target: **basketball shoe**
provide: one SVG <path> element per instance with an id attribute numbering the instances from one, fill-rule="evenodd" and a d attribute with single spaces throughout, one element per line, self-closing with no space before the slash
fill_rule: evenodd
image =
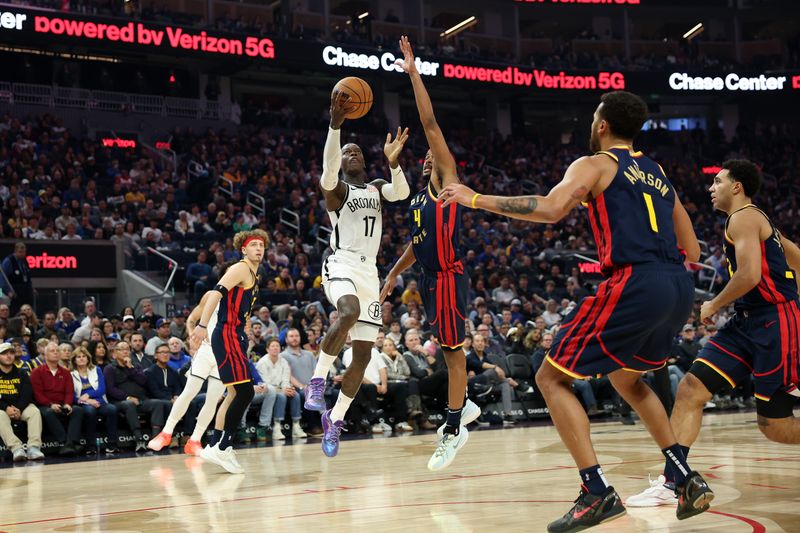
<path id="1" fill-rule="evenodd" d="M 629 507 L 651 507 L 667 505 L 676 505 L 678 501 L 674 488 L 670 486 L 663 475 L 659 475 L 656 480 L 649 479 L 650 487 L 642 492 L 631 496 L 625 501 L 625 505 Z"/>
<path id="2" fill-rule="evenodd" d="M 474 421 L 481 415 L 481 409 L 473 402 L 469 399 L 466 399 L 462 409 L 460 420 L 460 425 L 465 426 Z M 437 434 L 440 440 L 443 436 L 443 432 L 446 424 L 442 424 L 437 430 Z"/>
<path id="3" fill-rule="evenodd" d="M 325 384 L 325 379 L 321 378 L 312 378 L 307 385 L 306 396 L 304 404 L 305 409 L 320 412 L 325 411 L 326 407 L 324 398 Z"/>
<path id="4" fill-rule="evenodd" d="M 467 442 L 469 433 L 467 429 L 462 425 L 459 429 L 459 435 L 449 433 L 445 433 L 441 439 L 435 451 L 429 460 L 427 465 L 429 470 L 434 471 L 444 469 L 452 463 L 459 449 L 463 447 Z"/>
<path id="5" fill-rule="evenodd" d="M 338 453 L 340 436 L 345 422 L 342 420 L 332 421 L 330 415 L 332 410 L 326 410 L 321 417 L 323 431 L 322 444 L 323 453 L 328 457 L 335 457 Z"/>
<path id="6" fill-rule="evenodd" d="M 149 440 L 147 444 L 147 448 L 154 451 L 159 451 L 165 447 L 171 444 L 172 439 L 172 435 L 162 431 L 152 439 Z"/>
<path id="7" fill-rule="evenodd" d="M 199 456 L 202 449 L 201 441 L 189 439 L 184 446 L 184 453 L 190 455 Z"/>
<path id="8" fill-rule="evenodd" d="M 201 458 L 216 465 L 221 467 L 232 474 L 243 474 L 245 471 L 236 458 L 235 453 L 232 447 L 229 447 L 224 450 L 220 450 L 218 443 L 214 447 L 206 446 L 200 453 Z"/>
<path id="9" fill-rule="evenodd" d="M 609 486 L 603 495 L 594 495 L 582 488 L 574 506 L 561 518 L 550 523 L 547 529 L 548 533 L 568 533 L 580 531 L 623 516 L 627 512 L 614 488 Z"/>
<path id="10" fill-rule="evenodd" d="M 689 518 L 708 510 L 715 495 L 702 477 L 698 472 L 693 471 L 689 474 L 681 485 L 677 485 L 676 489 L 678 500 L 676 515 L 679 520 Z"/>

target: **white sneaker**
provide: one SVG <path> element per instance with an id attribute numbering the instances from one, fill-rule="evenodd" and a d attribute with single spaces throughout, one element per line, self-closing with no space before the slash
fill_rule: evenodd
<path id="1" fill-rule="evenodd" d="M 26 452 L 24 448 L 20 446 L 20 447 L 13 452 L 13 462 L 20 462 L 27 461 L 27 457 Z"/>
<path id="2" fill-rule="evenodd" d="M 305 438 L 308 436 L 303 430 L 299 424 L 298 422 L 294 422 L 292 426 L 292 438 L 295 439 Z"/>
<path id="3" fill-rule="evenodd" d="M 395 426 L 395 430 L 401 432 L 413 432 L 413 427 L 407 422 L 404 421 L 399 423 Z"/>
<path id="4" fill-rule="evenodd" d="M 218 444 L 213 447 L 207 446 L 200 452 L 200 457 L 205 460 L 221 467 L 232 474 L 244 474 L 245 471 L 236 458 L 235 453 L 231 446 L 224 450 L 220 450 Z"/>
<path id="5" fill-rule="evenodd" d="M 441 438 L 435 451 L 429 460 L 427 465 L 429 470 L 434 471 L 444 469 L 452 463 L 459 449 L 465 445 L 468 439 L 468 430 L 462 425 L 459 430 L 459 434 L 455 435 L 448 433 Z"/>
<path id="6" fill-rule="evenodd" d="M 272 439 L 273 441 L 284 440 L 286 438 L 282 432 L 280 425 L 280 424 L 276 423 L 273 427 L 272 434 Z"/>
<path id="7" fill-rule="evenodd" d="M 39 447 L 29 446 L 27 452 L 27 460 L 40 460 L 44 459 L 44 455 L 41 451 Z"/>
<path id="8" fill-rule="evenodd" d="M 393 431 L 392 427 L 390 425 L 383 421 L 382 421 L 379 423 L 382 428 L 383 428 L 383 432 L 386 433 L 392 433 Z"/>
<path id="9" fill-rule="evenodd" d="M 629 496 L 625 503 L 628 507 L 653 507 L 665 505 L 677 505 L 678 500 L 674 489 L 665 486 L 666 480 L 663 475 L 659 475 L 656 480 L 649 479 L 650 487 L 639 494 Z"/>
<path id="10" fill-rule="evenodd" d="M 371 427 L 372 434 L 382 434 L 384 431 L 384 427 L 379 423 L 375 424 Z"/>
<path id="11" fill-rule="evenodd" d="M 477 419 L 481 414 L 481 409 L 473 402 L 467 398 L 462 410 L 460 421 L 460 426 L 466 426 Z M 446 424 L 442 424 L 437 430 L 437 435 L 440 440 L 443 436 L 443 431 Z"/>

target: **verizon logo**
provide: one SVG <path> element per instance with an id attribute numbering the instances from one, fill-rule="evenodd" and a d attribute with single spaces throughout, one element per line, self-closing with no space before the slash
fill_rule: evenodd
<path id="1" fill-rule="evenodd" d="M 77 269 L 77 258 L 74 256 L 58 256 L 48 255 L 45 251 L 41 255 L 35 256 L 30 255 L 26 257 L 27 262 L 30 269 Z"/>

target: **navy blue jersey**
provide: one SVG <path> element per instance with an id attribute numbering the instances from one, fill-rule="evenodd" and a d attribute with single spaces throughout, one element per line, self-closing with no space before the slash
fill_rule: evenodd
<path id="1" fill-rule="evenodd" d="M 446 272 L 450 271 L 463 272 L 463 266 L 461 262 L 462 255 L 459 246 L 459 238 L 461 227 L 462 206 L 454 203 L 445 208 L 434 193 L 430 183 L 427 187 L 415 195 L 410 204 L 410 215 L 409 219 L 411 230 L 413 249 L 416 260 L 426 272 Z"/>
<path id="2" fill-rule="evenodd" d="M 737 266 L 735 247 L 728 234 L 728 227 L 732 215 L 742 209 L 751 208 L 755 209 L 765 216 L 770 224 L 772 232 L 768 239 L 761 242 L 761 278 L 758 285 L 738 300 L 734 306 L 743 309 L 752 309 L 765 306 L 798 300 L 798 293 L 796 279 L 796 273 L 789 267 L 781 241 L 781 235 L 764 212 L 752 204 L 748 204 L 730 215 L 726 220 L 724 249 L 729 265 L 729 272 L 731 277 L 736 270 Z"/>
<path id="3" fill-rule="evenodd" d="M 234 287 L 229 290 L 225 299 L 220 302 L 217 312 L 217 322 L 214 330 L 229 331 L 234 330 L 242 333 L 258 296 L 258 277 L 251 272 L 253 282 L 252 286 L 246 289 L 238 286 Z"/>
<path id="4" fill-rule="evenodd" d="M 618 171 L 608 188 L 588 204 L 589 218 L 596 243 L 602 272 L 607 276 L 616 269 L 628 265 L 651 263 L 681 264 L 684 258 L 678 247 L 672 216 L 675 202 L 675 191 L 659 164 L 639 152 L 631 152 L 628 146 L 615 146 L 597 153 L 609 156 L 618 163 Z"/>

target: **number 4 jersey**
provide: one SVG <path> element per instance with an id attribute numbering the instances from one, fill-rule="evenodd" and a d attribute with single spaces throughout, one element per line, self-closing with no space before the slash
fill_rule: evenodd
<path id="1" fill-rule="evenodd" d="M 611 158 L 618 163 L 617 173 L 606 190 L 588 204 L 588 214 L 603 272 L 607 277 L 614 269 L 627 265 L 654 263 L 681 264 L 684 257 L 678 247 L 672 218 L 676 193 L 660 165 L 640 152 L 633 152 L 626 146 L 615 146 L 605 151 L 597 152 Z"/>
<path id="2" fill-rule="evenodd" d="M 364 257 L 369 261 L 374 263 L 380 246 L 382 231 L 382 216 L 380 191 L 373 185 L 367 184 L 362 186 L 346 183 L 347 191 L 344 202 L 338 210 L 329 212 L 332 225 L 332 231 L 330 245 L 334 253 L 343 250 Z"/>

